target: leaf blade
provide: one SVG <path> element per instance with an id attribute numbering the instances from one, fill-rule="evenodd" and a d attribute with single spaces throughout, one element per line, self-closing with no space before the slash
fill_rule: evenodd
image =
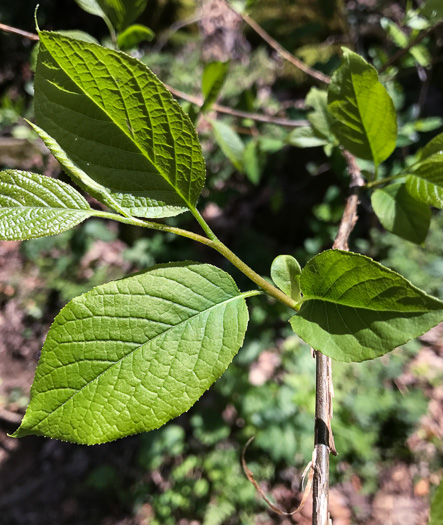
<path id="1" fill-rule="evenodd" d="M 37 124 L 57 142 L 74 164 L 110 194 L 129 215 L 144 217 L 161 217 L 174 215 L 195 206 L 204 184 L 205 170 L 201 149 L 194 127 L 168 91 L 152 72 L 140 62 L 125 54 L 68 38 L 55 33 L 40 32 L 42 47 L 38 60 L 35 86 L 35 105 Z M 69 173 L 71 167 L 64 165 Z"/>
<path id="2" fill-rule="evenodd" d="M 0 173 L 0 240 L 24 240 L 57 234 L 72 228 L 94 214 L 86 201 L 75 189 L 61 181 L 32 173 L 15 170 L 7 170 Z"/>
<path id="3" fill-rule="evenodd" d="M 97 287 L 69 303 L 56 318 L 44 346 L 31 393 L 31 402 L 16 437 L 34 433 L 81 443 L 93 444 L 156 428 L 187 410 L 224 371 L 242 344 L 248 320 L 248 313 L 244 298 L 229 275 L 213 266 L 188 262 L 156 266 L 143 273 Z M 74 367 L 79 373 L 71 373 Z"/>
<path id="4" fill-rule="evenodd" d="M 314 348 L 334 359 L 344 361 L 361 361 L 375 358 L 424 333 L 443 320 L 443 302 L 427 294 L 414 286 L 402 276 L 362 255 L 338 250 L 329 250 L 319 254 L 309 261 L 302 271 L 300 282 L 303 295 L 303 303 L 299 313 L 290 319 L 293 330 L 304 340 Z"/>
<path id="5" fill-rule="evenodd" d="M 395 148 L 396 143 L 397 129 L 396 115 L 392 99 L 379 81 L 376 70 L 358 55 L 344 48 L 342 64 L 334 74 L 328 89 L 328 108 L 336 120 L 331 127 L 343 146 L 355 155 L 363 159 L 372 160 L 377 166 L 389 157 Z"/>

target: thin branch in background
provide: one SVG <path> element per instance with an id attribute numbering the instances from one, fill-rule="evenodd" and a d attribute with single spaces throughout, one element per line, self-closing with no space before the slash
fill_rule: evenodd
<path id="1" fill-rule="evenodd" d="M 331 426 L 333 391 L 331 359 L 317 351 L 315 355 L 316 359 L 316 399 L 315 432 L 316 468 L 314 473 L 313 494 L 313 525 L 329 525 L 328 508 L 329 482 L 329 453 L 337 455 Z M 348 251 L 348 243 L 349 237 L 358 219 L 357 212 L 360 188 L 364 186 L 364 182 L 354 156 L 343 150 L 343 155 L 347 163 L 350 177 L 349 194 L 332 249 L 339 249 Z"/>
<path id="2" fill-rule="evenodd" d="M 416 38 L 411 41 L 406 47 L 399 50 L 380 68 L 379 73 L 383 73 L 386 69 L 390 67 L 408 53 L 412 48 L 418 44 L 427 36 L 437 28 L 443 24 L 443 20 L 440 20 L 435 24 L 427 29 L 419 33 Z"/>
<path id="3" fill-rule="evenodd" d="M 216 103 L 212 105 L 212 109 L 218 112 L 241 118 L 249 119 L 260 122 L 278 125 L 286 127 L 301 127 L 309 125 L 308 120 L 292 120 L 253 113 L 245 112 L 220 105 Z M 177 97 L 190 102 L 200 107 L 203 105 L 203 98 L 187 94 L 166 84 L 165 85 L 170 92 Z"/>
<path id="4" fill-rule="evenodd" d="M 235 11 L 247 24 L 281 56 L 300 70 L 319 81 L 328 84 L 330 81 L 330 77 L 310 67 L 290 53 L 285 49 L 275 40 L 258 24 L 252 19 L 248 15 Z"/>
<path id="5" fill-rule="evenodd" d="M 39 39 L 38 35 L 24 31 L 21 30 L 7 25 L 2 23 L 0 23 L 0 30 L 10 33 L 16 34 L 26 38 L 34 41 L 38 41 Z"/>
<path id="6" fill-rule="evenodd" d="M 198 12 L 197 14 L 184 20 L 178 21 L 171 25 L 160 37 L 158 41 L 153 48 L 155 52 L 161 51 L 168 41 L 172 35 L 184 27 L 191 25 L 200 21 L 201 19 L 201 14 Z"/>

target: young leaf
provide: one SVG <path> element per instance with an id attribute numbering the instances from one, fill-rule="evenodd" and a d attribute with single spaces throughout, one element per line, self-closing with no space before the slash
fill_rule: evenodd
<path id="1" fill-rule="evenodd" d="M 252 184 L 256 185 L 260 182 L 261 173 L 257 143 L 255 140 L 250 140 L 246 145 L 244 149 L 243 156 L 243 161 L 244 169 L 245 173 L 249 180 Z"/>
<path id="2" fill-rule="evenodd" d="M 300 279 L 301 269 L 297 260 L 293 257 L 289 255 L 279 255 L 274 260 L 271 266 L 271 277 L 274 282 L 284 293 L 298 302 L 301 298 L 300 291 Z"/>
<path id="3" fill-rule="evenodd" d="M 309 127 L 301 127 L 294 130 L 289 134 L 288 139 L 289 144 L 299 148 L 306 148 L 322 146 L 326 145 L 329 141 L 321 136 L 318 136 L 313 128 Z"/>
<path id="4" fill-rule="evenodd" d="M 31 391 L 31 401 L 21 425 L 13 436 L 18 437 L 34 434 L 86 444 L 95 444 L 154 429 L 188 410 L 225 370 L 242 344 L 248 320 L 245 298 L 257 292 L 240 293 L 233 280 L 227 273 L 211 265 L 187 262 L 160 265 L 138 274 L 100 286 L 73 300 L 58 314 L 47 336 Z"/>
<path id="5" fill-rule="evenodd" d="M 117 44 L 120 49 L 125 50 L 131 49 L 137 47 L 141 42 L 150 41 L 154 38 L 155 34 L 151 29 L 143 25 L 136 24 L 128 27 L 123 32 L 119 34 L 117 40 Z"/>
<path id="6" fill-rule="evenodd" d="M 244 158 L 244 149 L 245 147 L 239 135 L 229 126 L 220 121 L 212 120 L 210 122 L 213 128 L 215 138 L 222 151 L 235 167 L 238 171 L 243 172 L 244 168 L 243 160 Z"/>
<path id="7" fill-rule="evenodd" d="M 367 257 L 358 254 L 336 250 L 331 250 L 320 253 L 310 260 L 302 271 L 300 282 L 303 299 L 302 306 L 298 314 L 291 318 L 292 328 L 301 338 L 315 349 L 338 361 L 363 361 L 381 356 L 408 341 L 423 334 L 443 320 L 443 302 L 427 294 L 414 286 L 402 276 Z"/>
<path id="8" fill-rule="evenodd" d="M 155 75 L 139 61 L 125 54 L 48 32 L 40 32 L 41 49 L 37 66 L 35 85 L 35 110 L 37 123 L 51 139 L 45 140 L 51 151 L 78 183 L 108 205 L 126 214 L 141 217 L 162 217 L 175 215 L 195 206 L 204 184 L 205 170 L 201 149 L 195 130 L 189 119 Z M 88 179 L 94 181 L 94 188 L 90 187 L 85 178 L 78 177 L 80 172 L 87 174 Z"/>
<path id="9" fill-rule="evenodd" d="M 420 200 L 415 199 L 407 190 L 405 184 L 392 184 L 380 189 L 375 190 L 371 197 L 372 206 L 382 225 L 389 231 L 405 239 L 415 243 L 420 244 L 424 242 L 429 228 L 431 216 L 431 212 L 428 205 Z"/>
<path id="10" fill-rule="evenodd" d="M 93 211 L 83 197 L 73 188 L 64 182 L 37 174 L 15 170 L 7 170 L 0 173 L 0 240 L 24 240 L 52 235 L 68 230 L 92 215 Z"/>
<path id="11" fill-rule="evenodd" d="M 372 160 L 377 166 L 390 156 L 396 145 L 397 126 L 396 115 L 392 99 L 379 81 L 376 70 L 358 55 L 344 48 L 342 64 L 333 75 L 328 92 L 328 103 L 330 111 L 337 121 L 333 125 L 333 131 L 342 145 L 356 156 L 368 160 Z"/>
<path id="12" fill-rule="evenodd" d="M 208 111 L 217 98 L 226 78 L 229 67 L 229 62 L 223 62 L 215 61 L 210 63 L 205 67 L 202 78 L 202 91 L 204 98 L 204 102 L 201 108 L 201 112 Z"/>
<path id="13" fill-rule="evenodd" d="M 443 479 L 439 485 L 435 494 L 432 501 L 430 513 L 430 518 L 429 525 L 443 525 Z"/>
<path id="14" fill-rule="evenodd" d="M 330 139 L 332 135 L 331 127 L 333 122 L 332 116 L 328 109 L 328 102 L 327 100 L 328 96 L 327 91 L 321 90 L 313 86 L 306 97 L 306 105 L 311 107 L 315 110 L 307 114 L 307 118 L 316 132 L 316 134 L 326 139 Z"/>

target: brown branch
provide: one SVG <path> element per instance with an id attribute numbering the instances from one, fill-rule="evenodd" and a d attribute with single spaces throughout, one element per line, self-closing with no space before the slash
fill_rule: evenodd
<path id="1" fill-rule="evenodd" d="M 34 41 L 38 41 L 39 39 L 38 35 L 21 30 L 7 25 L 2 23 L 0 23 L 0 30 L 10 33 L 16 34 L 22 36 L 26 38 Z"/>
<path id="2" fill-rule="evenodd" d="M 409 52 L 412 48 L 418 44 L 427 36 L 438 27 L 443 24 L 443 19 L 434 24 L 434 25 L 419 33 L 416 38 L 411 41 L 405 48 L 400 49 L 380 68 L 379 73 L 383 73 L 387 69 Z"/>
<path id="3" fill-rule="evenodd" d="M 256 33 L 260 35 L 262 39 L 266 41 L 279 55 L 303 72 L 319 81 L 329 84 L 330 80 L 330 77 L 310 67 L 290 53 L 275 40 L 257 23 L 251 18 L 248 15 L 235 11 Z"/>
<path id="4" fill-rule="evenodd" d="M 252 113 L 236 110 L 216 103 L 211 106 L 216 112 L 227 114 L 235 117 L 244 118 L 266 123 L 289 127 L 301 127 L 309 125 L 308 120 L 292 120 L 264 115 L 255 113 Z M 190 102 L 200 107 L 203 105 L 203 98 L 187 94 L 167 84 L 165 84 L 168 90 L 177 97 Z"/>
<path id="5" fill-rule="evenodd" d="M 313 496 L 313 525 L 329 525 L 328 508 L 329 478 L 329 453 L 336 454 L 335 446 L 331 427 L 332 413 L 333 387 L 332 378 L 331 359 L 317 351 L 315 355 L 316 359 L 316 398 L 315 431 L 316 468 L 314 473 Z M 357 221 L 357 209 L 359 202 L 359 191 L 364 182 L 354 156 L 346 151 L 342 152 L 346 160 L 350 177 L 349 194 L 333 246 L 334 249 L 348 250 L 348 243 L 349 237 Z"/>

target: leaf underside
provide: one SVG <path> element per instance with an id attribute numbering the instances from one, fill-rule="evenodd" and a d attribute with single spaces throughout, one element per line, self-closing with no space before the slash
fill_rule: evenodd
<path id="1" fill-rule="evenodd" d="M 443 302 L 428 295 L 414 286 L 402 276 L 362 255 L 336 250 L 330 250 L 321 253 L 311 259 L 302 271 L 300 282 L 304 298 L 304 302 L 298 314 L 291 318 L 291 324 L 294 330 L 301 338 L 315 349 L 334 359 L 341 361 L 361 361 L 381 356 L 407 341 L 423 334 L 443 320 Z"/>
<path id="2" fill-rule="evenodd" d="M 195 206 L 204 184 L 205 168 L 200 146 L 194 127 L 170 93 L 150 70 L 139 61 L 123 53 L 65 37 L 56 33 L 40 32 L 41 48 L 36 71 L 35 90 L 35 108 L 37 124 L 53 140 L 43 137 L 51 151 L 77 183 L 110 207 L 126 214 L 141 217 L 162 217 L 175 215 Z"/>
<path id="3" fill-rule="evenodd" d="M 75 226 L 93 214 L 93 210 L 89 206 L 85 199 L 75 189 L 61 181 L 36 174 L 17 170 L 7 170 L 0 173 L 0 240 L 23 240 L 51 235 L 63 232 Z"/>
<path id="4" fill-rule="evenodd" d="M 35 434 L 86 444 L 100 443 L 156 428 L 189 409 L 225 370 L 242 344 L 248 320 L 246 303 L 231 277 L 221 270 L 209 265 L 188 262 L 160 265 L 142 273 L 100 286 L 70 302 L 57 316 L 48 334 L 31 391 L 31 401 L 16 437 Z"/>

